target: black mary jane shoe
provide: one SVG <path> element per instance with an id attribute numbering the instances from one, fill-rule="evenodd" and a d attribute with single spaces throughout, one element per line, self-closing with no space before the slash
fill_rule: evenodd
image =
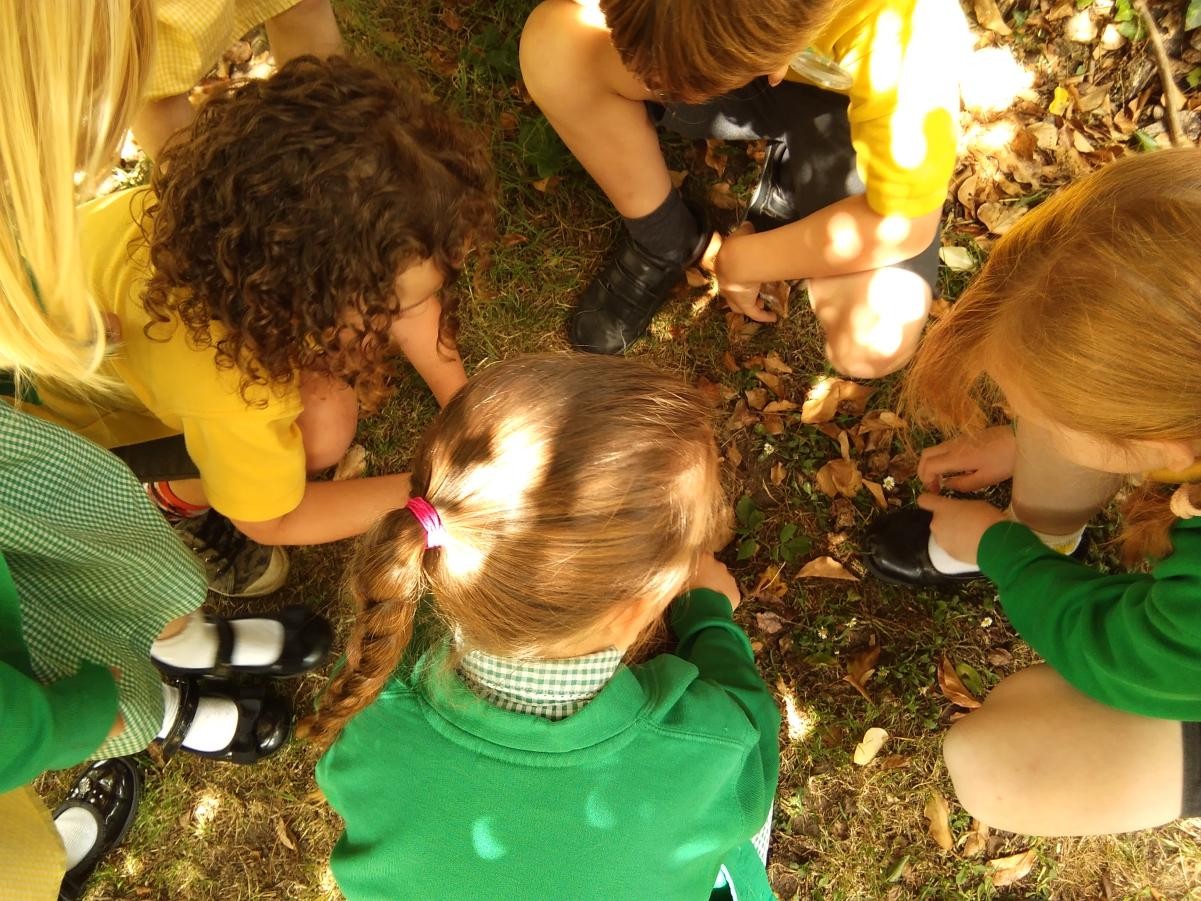
<path id="1" fill-rule="evenodd" d="M 201 677 L 222 680 L 237 676 L 263 676 L 273 678 L 293 677 L 315 669 L 323 663 L 329 654 L 333 640 L 333 631 L 329 621 L 302 605 L 291 605 L 274 614 L 249 614 L 237 617 L 225 617 L 206 615 L 206 620 L 216 626 L 218 639 L 217 661 L 214 666 L 204 669 L 184 669 L 156 660 L 158 668 L 167 675 L 180 678 Z M 271 663 L 260 665 L 235 665 L 231 662 L 236 637 L 230 623 L 241 619 L 265 619 L 280 622 L 284 632 L 284 642 L 280 655 Z"/>
<path id="2" fill-rule="evenodd" d="M 180 750 L 190 754 L 242 765 L 254 764 L 278 752 L 290 739 L 293 715 L 290 705 L 263 685 L 253 684 L 226 685 L 223 690 L 215 690 L 212 682 L 183 681 L 175 683 L 180 692 L 179 710 L 171 729 L 161 743 L 163 758 L 168 759 Z M 225 748 L 213 751 L 199 751 L 182 744 L 195 717 L 200 700 L 205 697 L 223 697 L 237 704 L 239 719 L 234 735 Z"/>
<path id="3" fill-rule="evenodd" d="M 962 584 L 983 578 L 979 569 L 960 574 L 946 574 L 936 569 L 931 562 L 928 551 L 932 513 L 916 507 L 909 507 L 879 518 L 868 528 L 862 544 L 862 559 L 867 569 L 876 577 L 890 584 L 921 588 L 941 588 Z"/>
<path id="4" fill-rule="evenodd" d="M 101 859 L 121 843 L 136 817 L 141 792 L 142 778 L 137 766 L 131 759 L 122 757 L 95 761 L 78 779 L 63 802 L 54 812 L 55 819 L 71 808 L 83 808 L 97 820 L 98 835 L 95 843 L 83 858 L 65 874 L 59 892 L 59 901 L 75 901 L 82 897 L 85 886 Z"/>
<path id="5" fill-rule="evenodd" d="M 697 246 L 683 262 L 669 260 L 652 255 L 626 234 L 615 255 L 610 258 L 578 300 L 569 323 L 569 341 L 575 349 L 593 353 L 615 355 L 622 354 L 645 333 L 653 317 L 666 300 L 672 289 L 684 279 L 686 269 L 698 260 L 710 241 L 710 233 L 704 232 Z"/>

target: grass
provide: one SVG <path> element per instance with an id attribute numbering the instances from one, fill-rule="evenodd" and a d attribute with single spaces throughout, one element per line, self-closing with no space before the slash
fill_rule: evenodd
<path id="1" fill-rule="evenodd" d="M 784 899 L 1201 898 L 1201 827 L 1189 822 L 1118 839 L 1038 840 L 995 834 L 981 858 L 942 851 L 929 836 L 922 808 L 933 790 L 950 799 L 952 831 L 963 837 L 970 819 L 955 803 L 938 751 L 951 711 L 934 680 L 938 659 L 944 652 L 979 676 L 978 694 L 1034 659 L 1002 618 L 993 593 L 985 585 L 951 594 L 898 590 L 868 579 L 857 582 L 796 579 L 801 562 L 829 553 L 860 574 L 854 539 L 873 511 L 866 495 L 834 505 L 813 486 L 814 471 L 839 454 L 835 441 L 813 428 L 789 420 L 780 434 L 769 434 L 762 424 L 720 432 L 722 453 L 741 462 L 726 469 L 732 499 L 747 497 L 758 514 L 739 523 L 755 552 L 732 566 L 748 594 L 769 566 L 782 564 L 783 594 L 765 590 L 750 595 L 738 614 L 753 639 L 765 678 L 792 713 L 781 736 L 782 770 L 770 872 L 777 893 Z M 529 5 L 513 0 L 467 6 L 415 0 L 334 0 L 350 44 L 390 64 L 411 65 L 437 95 L 487 132 L 498 171 L 501 239 L 487 264 L 477 260 L 460 285 L 467 314 L 462 342 L 469 371 L 511 354 L 563 347 L 565 312 L 613 240 L 615 213 L 552 136 L 517 84 L 515 40 Z M 125 846 L 97 873 L 88 899 L 322 899 L 339 897 L 325 864 L 341 826 L 314 789 L 312 751 L 295 744 L 258 768 L 222 766 L 181 755 L 164 767 L 151 760 L 143 811 Z M 731 340 L 722 311 L 697 290 L 669 305 L 636 353 L 691 379 L 704 378 L 732 395 L 720 405 L 722 422 L 757 379 L 745 365 L 729 371 L 727 352 L 740 364 L 774 349 L 795 372 L 782 378 L 779 394 L 799 402 L 812 382 L 827 373 L 820 337 L 802 302 L 783 325 Z M 395 401 L 362 427 L 372 471 L 400 471 L 435 405 L 415 377 L 402 377 Z M 337 585 L 348 546 L 295 552 L 295 575 L 281 596 L 254 604 L 257 609 L 298 599 L 326 612 L 344 634 L 351 616 Z M 676 141 L 667 148 L 671 168 L 686 172 L 685 190 L 700 198 L 714 179 L 699 148 Z M 1032 873 L 1010 888 L 994 889 L 983 861 L 1032 847 L 1038 852 Z M 874 642 L 882 651 L 866 699 L 843 679 L 847 661 Z M 864 730 L 881 725 L 891 737 L 875 763 L 856 767 L 851 756 Z M 723 148 L 731 167 L 725 179 L 744 185 L 751 165 L 742 146 Z M 297 686 L 297 709 L 305 709 L 327 674 L 314 674 Z M 72 774 L 44 777 L 40 788 L 53 804 Z M 963 273 L 944 273 L 944 289 L 953 298 L 967 281 Z M 886 410 L 892 395 L 887 384 L 872 404 Z M 1012 663 L 989 663 L 997 648 L 1011 651 Z M 904 483 L 891 496 L 908 500 Z M 535 184 L 558 175 L 543 192 Z"/>

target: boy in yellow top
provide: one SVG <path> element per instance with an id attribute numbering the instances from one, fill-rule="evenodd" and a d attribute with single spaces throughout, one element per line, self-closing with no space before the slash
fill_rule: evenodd
<path id="1" fill-rule="evenodd" d="M 756 0 L 744 3 L 694 0 L 544 0 L 526 22 L 521 49 L 522 72 L 529 91 L 552 125 L 624 217 L 628 237 L 577 302 L 569 329 L 572 343 L 582 350 L 619 354 L 639 337 L 686 267 L 704 259 L 733 308 L 760 322 L 776 320 L 758 296 L 761 282 L 807 278 L 810 302 L 826 334 L 829 361 L 847 376 L 878 377 L 903 366 L 915 348 L 936 287 L 939 220 L 957 149 L 958 63 L 967 47 L 967 28 L 956 0 Z M 748 210 L 747 222 L 723 241 L 707 236 L 670 181 L 654 128 L 659 125 L 692 138 L 769 139 L 764 174 Z"/>

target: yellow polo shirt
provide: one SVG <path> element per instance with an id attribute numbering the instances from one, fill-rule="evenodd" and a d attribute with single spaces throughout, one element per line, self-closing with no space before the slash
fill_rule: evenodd
<path id="1" fill-rule="evenodd" d="M 941 208 L 955 167 L 958 138 L 959 84 L 961 67 L 971 46 L 968 28 L 958 0 L 866 0 L 846 4 L 810 43 L 814 49 L 838 63 L 853 79 L 848 94 L 851 135 L 869 206 L 879 214 L 915 218 Z M 790 71 L 789 80 L 806 81 L 799 73 Z"/>
<path id="2" fill-rule="evenodd" d="M 119 319 L 122 335 L 111 347 L 101 373 L 118 383 L 115 392 L 79 394 L 52 384 L 37 384 L 43 407 L 31 403 L 24 409 L 67 427 L 105 447 L 116 447 L 182 433 L 210 503 L 220 512 L 233 519 L 262 522 L 285 514 L 299 506 L 306 484 L 305 455 L 297 420 L 302 408 L 297 380 L 283 390 L 254 385 L 244 400 L 239 390 L 240 373 L 235 369 L 218 369 L 213 348 L 194 348 L 179 325 L 156 325 L 151 333 L 167 340 L 153 340 L 143 330 L 150 318 L 140 302 L 149 267 L 148 254 L 138 223 L 152 194 L 148 189 L 135 189 L 89 202 L 80 208 L 83 256 L 89 288 L 102 309 Z M 221 337 L 222 326 L 213 323 L 214 342 Z"/>

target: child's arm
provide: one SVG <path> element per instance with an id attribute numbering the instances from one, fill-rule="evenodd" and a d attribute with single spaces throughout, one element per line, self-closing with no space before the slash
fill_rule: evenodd
<path id="1" fill-rule="evenodd" d="M 364 532 L 386 513 L 404 506 L 409 501 L 410 475 L 402 474 L 328 482 L 307 482 L 300 504 L 290 512 L 274 519 L 263 521 L 247 521 L 231 518 L 235 526 L 252 540 L 265 545 L 304 545 L 325 543 L 358 536 Z"/>
<path id="2" fill-rule="evenodd" d="M 468 380 L 458 351 L 440 344 L 438 325 L 443 310 L 436 296 L 427 299 L 420 304 L 402 312 L 391 326 L 392 340 L 426 383 L 440 405 L 444 406 Z"/>
<path id="3" fill-rule="evenodd" d="M 933 239 L 940 221 L 941 209 L 913 218 L 880 215 L 869 207 L 865 194 L 845 198 L 802 219 L 765 232 L 736 235 L 725 239 L 715 258 L 714 270 L 719 283 L 741 284 L 833 276 L 877 269 L 904 261 L 923 251 Z"/>
<path id="4" fill-rule="evenodd" d="M 759 733 L 754 782 L 763 793 L 753 814 L 753 828 L 760 826 L 767 816 L 773 799 L 779 771 L 778 735 L 780 715 L 772 695 L 760 676 L 748 638 L 732 618 L 732 613 L 740 598 L 736 585 L 725 567 L 709 555 L 702 559 L 689 591 L 673 602 L 670 613 L 671 626 L 679 641 L 675 654 L 696 666 L 702 679 L 718 687 L 738 705 Z"/>
<path id="5" fill-rule="evenodd" d="M 83 663 L 76 674 L 51 684 L 41 684 L 14 667 L 0 661 L 0 794 L 25 784 L 46 770 L 70 767 L 86 759 L 113 732 L 118 715 L 117 688 L 112 672 L 97 664 Z"/>
<path id="6" fill-rule="evenodd" d="M 1049 549 L 1025 526 L 1004 521 L 989 528 L 981 541 L 978 558 L 982 571 L 996 584 L 1003 607 L 1016 630 L 1064 678 L 1083 693 L 1113 707 L 1144 715 L 1181 720 L 1201 719 L 1201 524 L 1178 525 L 1171 534 L 1175 552 L 1156 565 L 1152 573 L 1104 574 Z"/>

